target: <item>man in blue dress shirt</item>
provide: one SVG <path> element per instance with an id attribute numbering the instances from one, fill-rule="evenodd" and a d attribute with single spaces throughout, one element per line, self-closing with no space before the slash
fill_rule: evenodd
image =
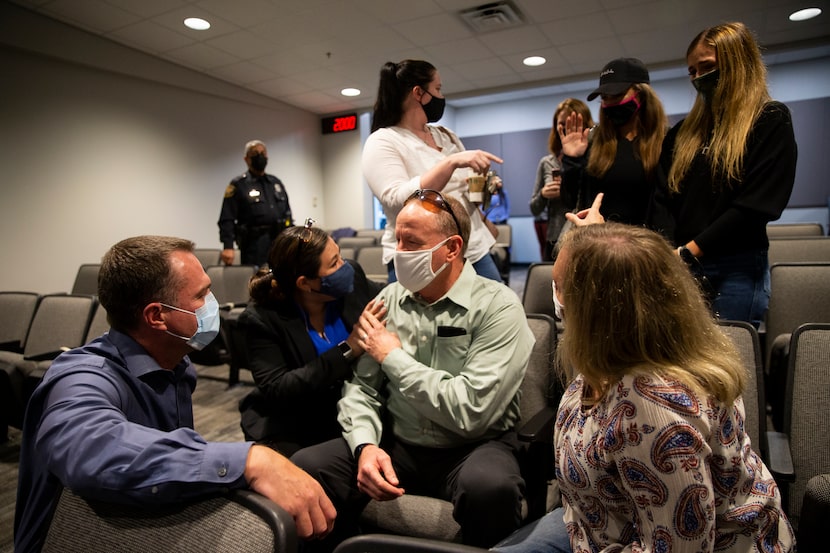
<path id="1" fill-rule="evenodd" d="M 99 298 L 108 315 L 112 330 L 86 345 L 64 353 L 56 359 L 31 398 L 24 423 L 15 518 L 15 552 L 40 551 L 63 486 L 87 498 L 113 502 L 153 505 L 201 498 L 227 489 L 248 487 L 272 499 L 294 517 L 299 537 L 324 537 L 331 530 L 336 511 L 317 482 L 277 452 L 250 442 L 230 443 L 208 442 L 193 430 L 192 393 L 196 384 L 196 373 L 186 354 L 209 343 L 218 331 L 218 306 L 210 290 L 210 281 L 192 252 L 194 243 L 174 237 L 141 236 L 120 241 L 103 257 L 99 281 Z"/>

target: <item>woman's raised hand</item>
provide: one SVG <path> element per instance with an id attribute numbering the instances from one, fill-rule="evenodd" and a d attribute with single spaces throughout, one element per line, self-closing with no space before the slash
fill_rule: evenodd
<path id="1" fill-rule="evenodd" d="M 563 154 L 572 157 L 579 157 L 583 155 L 587 149 L 588 143 L 588 136 L 591 130 L 587 128 L 583 128 L 583 119 L 582 115 L 576 112 L 572 112 L 566 119 L 564 131 L 560 133 Z"/>

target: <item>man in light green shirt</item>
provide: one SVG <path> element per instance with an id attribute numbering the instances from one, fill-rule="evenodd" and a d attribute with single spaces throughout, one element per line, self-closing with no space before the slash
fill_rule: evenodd
<path id="1" fill-rule="evenodd" d="M 406 492 L 443 498 L 454 502 L 454 516 L 461 526 L 464 542 L 489 548 L 519 526 L 524 483 L 519 470 L 515 429 L 519 416 L 518 393 L 534 341 L 518 296 L 504 285 L 478 276 L 463 256 L 470 227 L 469 215 L 457 200 L 431 190 L 419 190 L 405 203 L 396 220 L 397 249 L 394 260 L 398 282 L 386 287 L 375 301 L 382 301 L 386 308 L 385 318 L 375 318 L 367 308 L 358 323 L 364 352 L 338 406 L 344 438 L 300 451 L 291 459 L 319 479 L 337 508 L 342 539 L 369 499 L 392 500 Z"/>

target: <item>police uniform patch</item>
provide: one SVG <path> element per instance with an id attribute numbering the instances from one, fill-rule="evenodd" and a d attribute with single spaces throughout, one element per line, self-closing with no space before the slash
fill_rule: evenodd
<path id="1" fill-rule="evenodd" d="M 224 197 L 227 198 L 231 198 L 234 196 L 236 189 L 235 185 L 231 182 L 226 189 Z"/>

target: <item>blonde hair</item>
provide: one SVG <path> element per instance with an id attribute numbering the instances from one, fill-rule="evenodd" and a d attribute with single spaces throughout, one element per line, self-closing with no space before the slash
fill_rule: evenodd
<path id="1" fill-rule="evenodd" d="M 571 367 L 582 375 L 591 388 L 603 395 L 626 373 L 657 374 L 676 380 L 726 403 L 732 403 L 741 393 L 747 378 L 737 351 L 712 317 L 697 283 L 671 246 L 662 236 L 645 228 L 610 222 L 573 229 L 561 238 L 559 262 L 567 263 L 564 280 L 556 283 L 561 289 L 565 318 L 565 329 L 557 353 L 560 367 Z"/>
<path id="2" fill-rule="evenodd" d="M 687 58 L 698 45 L 705 44 L 714 48 L 718 68 L 720 72 L 718 83 L 710 104 L 699 93 L 690 112 L 678 130 L 668 182 L 670 190 L 677 192 L 693 161 L 703 147 L 708 146 L 706 154 L 719 187 L 741 184 L 747 138 L 755 122 L 771 98 L 768 91 L 766 79 L 767 72 L 757 43 L 751 32 L 744 24 L 736 22 L 714 26 L 699 33 L 692 41 L 687 50 Z"/>
<path id="3" fill-rule="evenodd" d="M 662 103 L 650 85 L 643 83 L 639 83 L 631 85 L 637 92 L 641 108 L 637 114 L 636 128 L 638 140 L 638 153 L 647 177 L 650 177 L 659 161 L 663 141 L 667 128 L 667 120 Z M 595 129 L 587 166 L 587 172 L 593 176 L 601 178 L 606 174 L 615 161 L 617 148 L 617 129 L 606 117 L 601 109 L 599 127 Z"/>

